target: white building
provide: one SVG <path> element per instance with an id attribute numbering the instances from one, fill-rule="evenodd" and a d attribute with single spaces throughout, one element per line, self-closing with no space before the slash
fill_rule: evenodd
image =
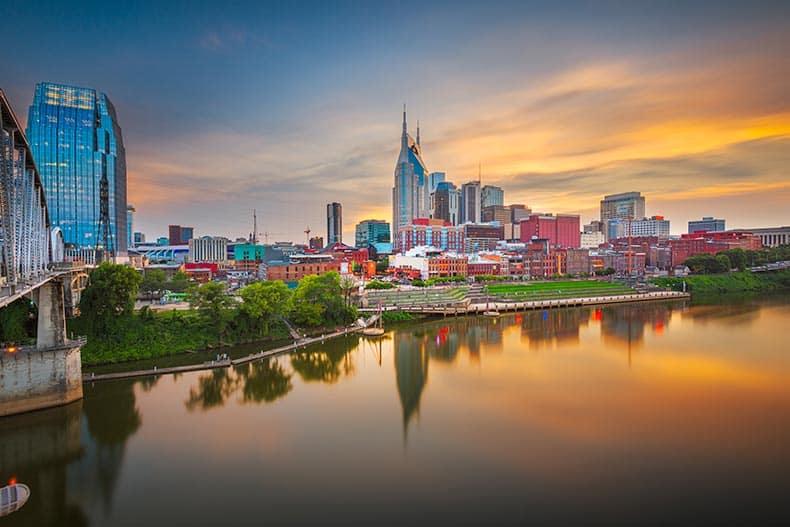
<path id="1" fill-rule="evenodd" d="M 228 244 L 229 240 L 222 237 L 214 237 L 207 236 L 189 240 L 189 247 L 188 262 L 224 262 L 228 260 L 227 253 Z"/>
<path id="2" fill-rule="evenodd" d="M 580 248 L 597 248 L 606 241 L 604 233 L 599 231 L 595 231 L 593 232 L 582 232 L 580 236 Z"/>

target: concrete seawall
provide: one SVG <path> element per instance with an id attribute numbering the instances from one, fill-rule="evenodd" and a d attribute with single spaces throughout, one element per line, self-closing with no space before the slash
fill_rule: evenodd
<path id="1" fill-rule="evenodd" d="M 81 342 L 70 342 L 65 345 L 41 350 L 30 348 L 22 348 L 14 353 L 3 353 L 0 357 L 0 416 L 16 414 L 50 407 L 63 405 L 82 398 Z"/>

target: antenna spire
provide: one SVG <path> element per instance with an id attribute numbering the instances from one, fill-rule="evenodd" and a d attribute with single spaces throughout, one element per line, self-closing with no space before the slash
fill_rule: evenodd
<path id="1" fill-rule="evenodd" d="M 256 209 L 253 209 L 253 232 L 251 237 L 252 239 L 252 244 L 255 245 L 257 244 L 257 218 Z"/>
<path id="2" fill-rule="evenodd" d="M 420 127 L 419 120 L 417 120 L 416 139 L 416 143 L 419 147 L 420 143 Z"/>
<path id="3" fill-rule="evenodd" d="M 482 174 L 481 166 L 481 162 L 479 162 L 478 179 L 478 183 L 481 184 L 481 172 Z"/>

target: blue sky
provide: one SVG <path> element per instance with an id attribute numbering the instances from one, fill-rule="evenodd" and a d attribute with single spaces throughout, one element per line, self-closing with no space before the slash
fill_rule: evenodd
<path id="1" fill-rule="evenodd" d="M 790 66 L 789 7 L 780 3 L 698 3 L 691 9 L 681 2 L 651 3 L 414 2 L 392 3 L 139 2 L 121 9 L 104 2 L 10 2 L 0 7 L 0 31 L 15 48 L 0 63 L 0 84 L 24 120 L 36 81 L 53 81 L 93 87 L 107 93 L 117 108 L 127 150 L 129 197 L 137 209 L 137 228 L 151 237 L 165 234 L 167 223 L 194 225 L 198 234 L 247 235 L 253 207 L 258 210 L 259 224 L 274 239 L 302 240 L 306 224 L 320 235 L 325 229 L 325 203 L 339 200 L 344 206 L 344 230 L 349 240 L 355 222 L 368 217 L 390 218 L 390 194 L 399 140 L 401 104 L 408 103 L 411 132 L 420 118 L 426 163 L 459 184 L 475 176 L 478 162 L 483 164 L 483 180 L 505 187 L 507 202 L 525 203 L 540 211 L 581 212 L 585 221 L 594 217 L 602 194 L 639 189 L 646 194 L 648 214 L 666 214 L 674 232 L 683 232 L 686 220 L 708 214 L 728 218 L 730 228 L 790 224 Z"/>

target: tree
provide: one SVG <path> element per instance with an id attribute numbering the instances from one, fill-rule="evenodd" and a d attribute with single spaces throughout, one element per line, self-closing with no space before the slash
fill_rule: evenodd
<path id="1" fill-rule="evenodd" d="M 145 271 L 140 284 L 140 291 L 144 293 L 149 293 L 158 292 L 164 289 L 164 286 L 167 280 L 165 271 L 160 269 L 153 269 Z"/>
<path id="2" fill-rule="evenodd" d="M 725 254 L 720 254 L 715 257 L 718 265 L 718 272 L 726 272 L 730 271 L 732 266 L 729 257 Z"/>
<path id="3" fill-rule="evenodd" d="M 91 335 L 100 335 L 108 331 L 114 319 L 131 315 L 134 309 L 134 302 L 139 290 L 142 277 L 133 267 L 103 262 L 90 273 L 90 279 L 88 287 L 83 291 L 79 305 L 81 316 L 86 322 L 87 328 Z"/>
<path id="4" fill-rule="evenodd" d="M 225 285 L 218 282 L 209 282 L 199 286 L 191 287 L 188 293 L 189 300 L 192 307 L 197 309 L 201 315 L 213 322 L 217 331 L 218 337 L 222 338 L 228 319 L 228 315 L 227 311 L 234 305 L 233 299 L 225 294 Z"/>
<path id="5" fill-rule="evenodd" d="M 351 307 L 351 297 L 354 289 L 356 285 L 356 281 L 353 276 L 343 276 L 340 280 L 340 288 L 346 307 Z"/>
<path id="6" fill-rule="evenodd" d="M 376 273 L 379 274 L 385 274 L 389 267 L 389 257 L 385 257 L 380 260 L 376 262 Z"/>
<path id="7" fill-rule="evenodd" d="M 242 301 L 239 310 L 253 321 L 253 326 L 258 329 L 259 335 L 268 335 L 272 320 L 283 313 L 291 294 L 284 282 L 278 281 L 257 282 L 246 286 L 239 291 Z"/>
<path id="8" fill-rule="evenodd" d="M 291 298 L 291 307 L 290 312 L 291 318 L 296 324 L 315 327 L 324 324 L 341 324 L 349 322 L 356 316 L 354 308 L 346 304 L 341 290 L 341 282 L 339 272 L 330 272 L 320 275 L 313 275 L 305 276 L 299 283 Z"/>
<path id="9" fill-rule="evenodd" d="M 747 252 L 740 248 L 733 248 L 719 253 L 727 256 L 732 269 L 745 270 L 747 266 Z"/>
<path id="10" fill-rule="evenodd" d="M 186 291 L 190 285 L 190 281 L 188 275 L 181 271 L 177 271 L 173 276 L 167 284 L 167 288 L 171 291 L 175 293 L 181 293 Z"/>

